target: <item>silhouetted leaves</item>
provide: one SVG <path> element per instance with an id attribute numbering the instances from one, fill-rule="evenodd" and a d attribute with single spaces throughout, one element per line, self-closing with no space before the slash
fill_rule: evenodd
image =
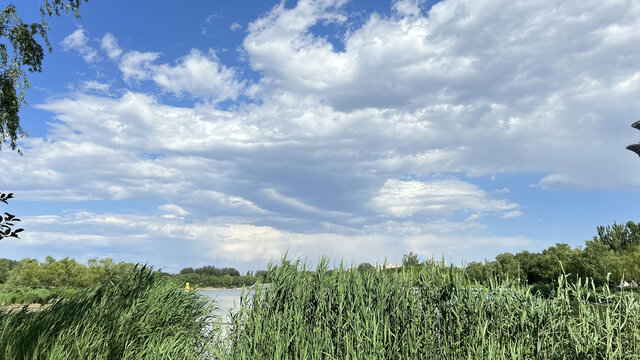
<path id="1" fill-rule="evenodd" d="M 5 211 L 4 214 L 0 215 L 0 240 L 7 237 L 12 237 L 19 238 L 18 234 L 24 230 L 22 228 L 14 229 L 15 223 L 21 221 L 16 216 Z M 0 193 L 0 202 L 7 204 L 9 199 L 13 198 L 13 193 Z"/>

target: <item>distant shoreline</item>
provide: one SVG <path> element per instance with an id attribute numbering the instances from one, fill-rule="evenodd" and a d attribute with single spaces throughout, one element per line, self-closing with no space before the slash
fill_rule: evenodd
<path id="1" fill-rule="evenodd" d="M 232 287 L 226 288 L 228 287 L 212 287 L 208 286 L 206 287 L 199 287 L 195 289 L 198 290 L 242 290 L 243 288 L 244 287 Z M 250 288 L 248 286 L 244 288 Z"/>

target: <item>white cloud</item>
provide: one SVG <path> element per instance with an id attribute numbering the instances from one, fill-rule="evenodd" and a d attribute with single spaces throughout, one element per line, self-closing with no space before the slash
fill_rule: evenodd
<path id="1" fill-rule="evenodd" d="M 63 39 L 62 44 L 64 50 L 68 51 L 73 50 L 79 53 L 83 57 L 84 61 L 89 62 L 93 62 L 97 60 L 97 52 L 95 49 L 88 45 L 88 38 L 86 37 L 84 29 L 81 28 L 76 30 L 72 33 Z"/>
<path id="2" fill-rule="evenodd" d="M 214 51 L 210 50 L 206 55 L 198 50 L 192 49 L 190 54 L 178 60 L 178 63 L 174 66 L 166 64 L 151 67 L 153 71 L 152 77 L 156 84 L 163 88 L 164 90 L 178 94 L 185 92 L 197 97 L 207 98 L 217 102 L 229 99 L 235 99 L 243 88 L 243 84 L 236 80 L 236 76 L 235 72 L 232 68 L 228 68 L 220 63 Z"/>
<path id="3" fill-rule="evenodd" d="M 115 37 L 110 33 L 106 33 L 101 40 L 101 47 L 107 54 L 110 59 L 115 60 L 121 55 L 123 51 L 119 46 Z"/>
<path id="4" fill-rule="evenodd" d="M 524 214 L 519 210 L 511 210 L 513 211 L 508 211 L 504 213 L 501 217 L 502 218 L 510 218 L 522 216 Z"/>
<path id="5" fill-rule="evenodd" d="M 421 12 L 420 5 L 426 0 L 396 0 L 392 2 L 392 7 L 399 16 L 404 17 L 419 16 Z"/>
<path id="6" fill-rule="evenodd" d="M 136 246 L 154 236 L 165 247 L 184 245 L 178 239 L 189 239 L 192 252 L 231 261 L 251 261 L 279 256 L 288 249 L 297 254 L 334 254 L 347 257 L 364 250 L 362 257 L 403 253 L 415 247 L 422 255 L 491 256 L 491 245 L 520 248 L 528 241 L 518 232 L 499 238 L 485 222 L 487 214 L 505 219 L 525 215 L 514 201 L 521 179 L 504 185 L 502 174 L 540 178 L 537 189 L 594 188 L 640 189 L 636 156 L 623 148 L 638 139 L 628 124 L 637 119 L 639 79 L 640 6 L 633 2 L 525 1 L 444 0 L 425 13 L 420 1 L 395 1 L 390 15 L 371 14 L 360 27 L 352 24 L 340 1 L 300 1 L 291 9 L 282 3 L 249 25 L 243 46 L 248 64 L 261 76 L 246 92 L 255 103 L 235 102 L 224 111 L 214 103 L 238 98 L 245 87 L 240 71 L 217 58 L 214 52 L 193 51 L 159 65 L 160 52 L 121 51 L 114 38 L 106 34 L 101 44 L 109 57 L 116 60 L 125 80 L 134 88 L 137 81 L 153 81 L 165 92 L 211 100 L 189 106 L 164 105 L 159 97 L 129 90 L 115 96 L 79 94 L 54 98 L 40 107 L 55 114 L 46 137 L 26 138 L 23 157 L 17 162 L 11 153 L 0 152 L 0 183 L 13 184 L 21 199 L 32 201 L 149 201 L 156 207 L 166 203 L 188 212 L 189 224 L 177 208 L 162 208 L 166 213 L 140 215 L 128 223 L 126 214 L 113 215 L 110 223 L 102 223 L 98 214 L 64 218 L 61 227 L 48 229 L 43 222 L 36 231 L 63 237 L 66 230 L 78 226 L 67 241 L 79 245 L 81 235 L 112 236 L 88 238 L 97 246 L 120 235 Z M 314 30 L 328 22 L 344 31 L 340 50 Z M 67 41 L 77 49 L 88 42 L 82 30 Z M 103 79 L 85 83 L 87 90 L 109 90 Z M 483 174 L 499 180 L 485 188 Z M 395 180 L 404 178 L 438 179 L 456 177 L 462 180 Z M 493 188 L 507 185 L 516 194 Z"/>
<path id="7" fill-rule="evenodd" d="M 251 96 L 269 99 L 289 92 L 298 98 L 316 98 L 335 109 L 354 114 L 355 109 L 377 108 L 387 112 L 388 119 L 367 121 L 368 132 L 383 131 L 391 142 L 402 143 L 404 151 L 392 147 L 386 157 L 371 160 L 400 172 L 410 166 L 413 172 L 424 173 L 426 168 L 435 171 L 462 171 L 475 176 L 516 171 L 556 173 L 571 181 L 555 182 L 553 186 L 586 188 L 640 186 L 627 164 L 632 160 L 624 156 L 623 130 L 640 111 L 636 100 L 639 81 L 637 66 L 640 56 L 634 45 L 640 38 L 640 5 L 623 2 L 598 3 L 545 1 L 534 4 L 518 1 L 444 1 L 434 5 L 427 15 L 420 12 L 420 1 L 393 2 L 394 13 L 388 17 L 372 14 L 361 27 L 349 30 L 342 40 L 345 50 L 338 51 L 327 39 L 310 31 L 327 19 L 341 20 L 340 2 L 299 1 L 294 8 L 276 7 L 267 15 L 251 23 L 243 45 L 252 68 L 265 74 L 260 83 L 248 89 Z M 605 168 L 597 174 L 589 174 L 594 163 Z M 613 172 L 621 176 L 607 176 Z"/>
<path id="8" fill-rule="evenodd" d="M 298 209 L 304 211 L 311 212 L 315 212 L 319 210 L 312 206 L 306 204 L 298 199 L 292 197 L 288 197 L 281 194 L 276 190 L 272 188 L 261 190 L 269 197 L 275 200 L 283 203 L 287 205 Z"/>
<path id="9" fill-rule="evenodd" d="M 151 68 L 151 63 L 159 57 L 161 53 L 151 52 L 127 51 L 122 57 L 119 64 L 119 67 L 122 72 L 125 81 L 138 80 L 138 81 L 150 79 L 153 75 L 153 72 Z"/>
<path id="10" fill-rule="evenodd" d="M 97 81 L 93 80 L 89 81 L 85 81 L 82 86 L 83 91 L 97 91 L 102 93 L 109 94 L 110 86 L 110 84 L 105 83 L 101 83 Z"/>
<path id="11" fill-rule="evenodd" d="M 48 216 L 28 217 L 24 219 L 31 230 L 14 246 L 30 248 L 48 246 L 70 249 L 91 249 L 95 251 L 114 246 L 138 259 L 165 251 L 176 251 L 163 255 L 164 258 L 195 263 L 243 263 L 276 261 L 287 251 L 290 258 L 307 257 L 313 261 L 321 256 L 329 256 L 335 261 L 377 262 L 386 259 L 397 263 L 409 249 L 419 252 L 421 256 L 428 258 L 445 256 L 450 261 L 459 261 L 470 256 L 479 245 L 488 248 L 511 249 L 528 245 L 531 241 L 522 237 L 483 237 L 475 236 L 479 227 L 474 223 L 438 221 L 428 224 L 390 222 L 365 229 L 363 233 L 350 235 L 333 232 L 309 233 L 281 230 L 274 227 L 249 224 L 231 220 L 186 222 L 178 216 L 173 217 L 123 214 L 102 214 L 85 212 L 68 212 L 63 216 Z M 471 235 L 463 236 L 457 235 L 454 229 L 461 229 Z M 160 242 L 165 248 L 157 246 Z"/>
<path id="12" fill-rule="evenodd" d="M 230 30 L 235 31 L 237 31 L 243 29 L 243 26 L 236 22 L 235 22 L 230 26 Z"/>
<path id="13" fill-rule="evenodd" d="M 502 200 L 491 200 L 487 193 L 471 183 L 455 180 L 409 181 L 390 179 L 385 182 L 378 195 L 372 199 L 371 204 L 374 209 L 382 213 L 401 218 L 409 217 L 418 214 L 439 218 L 447 218 L 457 211 L 484 212 L 505 212 L 504 217 L 512 217 L 522 214 L 515 210 L 519 205 Z"/>
<path id="14" fill-rule="evenodd" d="M 119 67 L 123 75 L 124 80 L 128 82 L 132 80 L 138 81 L 151 80 L 165 91 L 178 95 L 187 93 L 194 97 L 208 99 L 215 103 L 230 99 L 234 101 L 244 88 L 244 82 L 237 79 L 236 69 L 221 64 L 214 51 L 210 49 L 206 54 L 193 48 L 189 54 L 177 60 L 176 65 L 164 64 L 157 65 L 153 62 L 160 57 L 160 53 L 154 52 L 127 51 L 119 60 Z M 107 33 L 103 39 L 103 46 L 113 60 L 117 60 L 122 50 L 118 47 L 115 39 L 112 35 Z"/>
<path id="15" fill-rule="evenodd" d="M 190 213 L 178 205 L 172 204 L 165 204 L 165 205 L 158 206 L 160 210 L 168 214 L 169 215 L 181 216 L 185 216 L 189 214 Z"/>

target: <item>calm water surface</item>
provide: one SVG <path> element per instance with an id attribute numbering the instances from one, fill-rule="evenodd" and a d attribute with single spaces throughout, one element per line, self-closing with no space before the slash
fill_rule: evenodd
<path id="1" fill-rule="evenodd" d="M 223 322 L 229 322 L 230 318 L 229 313 L 237 311 L 240 307 L 240 305 L 242 290 L 238 289 L 201 289 L 203 290 L 198 290 L 200 294 L 204 295 L 215 301 L 217 308 L 215 314 L 223 318 Z M 245 297 L 247 292 L 249 291 L 245 291 Z"/>

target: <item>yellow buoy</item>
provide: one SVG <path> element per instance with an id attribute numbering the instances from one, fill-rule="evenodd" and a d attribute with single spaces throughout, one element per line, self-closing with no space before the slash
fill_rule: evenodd
<path id="1" fill-rule="evenodd" d="M 185 290 L 188 290 L 186 291 L 190 290 L 190 286 L 189 282 L 186 282 Z"/>

